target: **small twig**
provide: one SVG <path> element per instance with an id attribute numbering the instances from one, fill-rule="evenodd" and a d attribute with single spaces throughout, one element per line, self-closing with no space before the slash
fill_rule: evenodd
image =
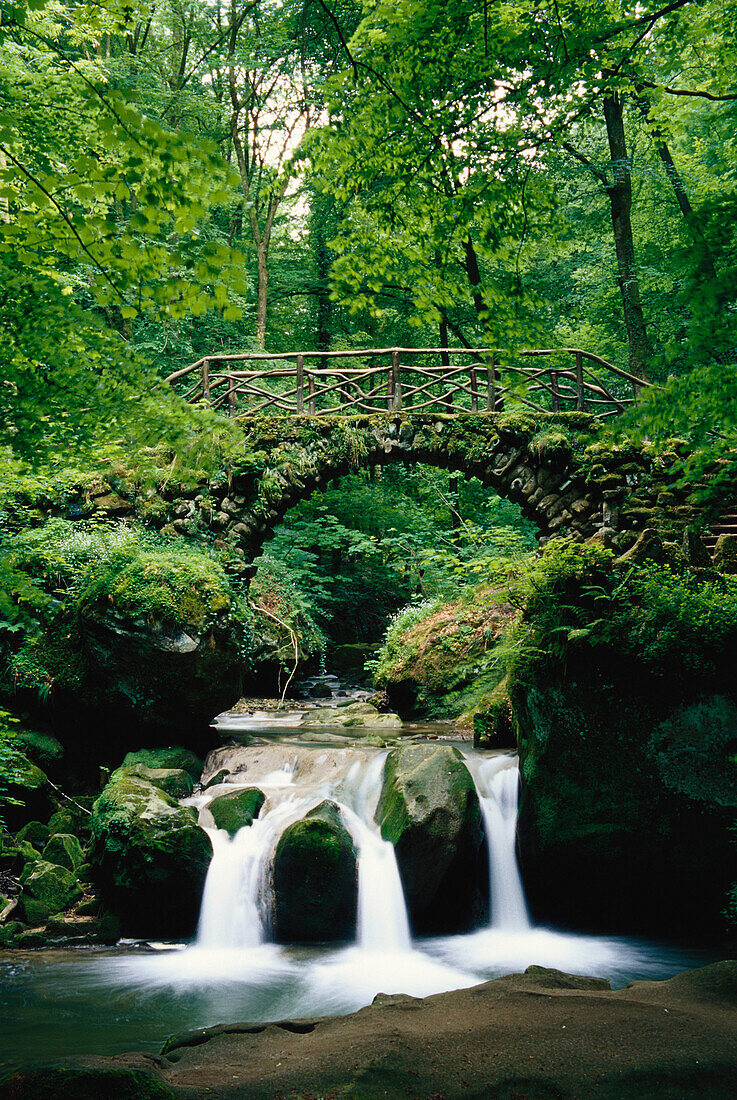
<path id="1" fill-rule="evenodd" d="M 267 616 L 283 628 L 289 632 L 294 649 L 294 666 L 290 675 L 287 680 L 281 693 L 278 708 L 279 710 L 284 704 L 285 697 L 288 689 L 297 670 L 299 659 L 299 645 L 298 638 L 294 630 L 285 622 L 273 613 L 249 600 L 250 606 L 256 611 Z"/>
<path id="2" fill-rule="evenodd" d="M 48 785 L 59 795 L 65 800 L 82 812 L 90 816 L 91 816 L 91 811 L 74 800 L 74 799 L 67 795 L 57 786 L 51 781 L 47 779 Z"/>

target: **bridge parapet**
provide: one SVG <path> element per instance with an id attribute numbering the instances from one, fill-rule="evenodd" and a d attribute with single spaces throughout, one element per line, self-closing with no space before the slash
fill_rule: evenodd
<path id="1" fill-rule="evenodd" d="M 204 357 L 167 377 L 166 383 L 180 386 L 187 402 L 207 401 L 212 408 L 226 410 L 231 417 L 273 413 L 321 416 L 342 414 L 423 413 L 494 413 L 515 405 L 538 413 L 574 411 L 591 413 L 601 419 L 616 416 L 634 403 L 640 388 L 651 385 L 594 354 L 579 348 L 521 350 L 513 353 L 491 348 L 392 348 L 320 352 L 306 351 L 273 354 L 245 352 Z"/>

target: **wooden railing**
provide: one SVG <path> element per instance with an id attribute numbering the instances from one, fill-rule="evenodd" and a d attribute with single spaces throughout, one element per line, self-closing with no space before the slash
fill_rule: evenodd
<path id="1" fill-rule="evenodd" d="M 222 354 L 209 356 L 169 375 L 165 382 L 176 385 L 187 402 L 206 401 L 212 408 L 227 410 L 231 416 L 278 412 L 318 416 L 341 413 L 370 414 L 402 411 L 493 412 L 515 403 L 537 411 L 587 411 L 602 417 L 616 416 L 636 401 L 638 390 L 649 383 L 580 348 L 536 349 L 506 354 L 497 349 L 387 348 L 320 352 Z"/>

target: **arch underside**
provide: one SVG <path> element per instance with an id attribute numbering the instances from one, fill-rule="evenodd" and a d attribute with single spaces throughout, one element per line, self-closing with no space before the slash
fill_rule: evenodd
<path id="1" fill-rule="evenodd" d="M 484 486 L 518 505 L 525 516 L 536 524 L 542 540 L 563 533 L 586 539 L 601 525 L 601 501 L 594 499 L 568 453 L 547 455 L 531 446 L 529 430 L 522 435 L 499 433 L 495 417 L 482 424 L 473 423 L 473 431 L 457 431 L 458 420 L 415 423 L 405 418 L 365 424 L 361 430 L 325 432 L 305 442 L 286 433 L 273 441 L 265 464 L 255 477 L 253 467 L 240 471 L 235 468 L 220 500 L 214 503 L 219 519 L 220 535 L 239 548 L 247 560 L 256 557 L 288 510 L 317 491 L 325 490 L 333 481 L 362 468 L 399 463 L 429 465 L 469 477 L 476 477 Z"/>

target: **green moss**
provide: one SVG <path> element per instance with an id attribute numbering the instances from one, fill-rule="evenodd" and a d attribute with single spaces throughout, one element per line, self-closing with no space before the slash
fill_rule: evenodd
<path id="1" fill-rule="evenodd" d="M 194 782 L 198 781 L 203 771 L 202 761 L 191 751 L 180 746 L 172 746 L 164 748 L 143 749 L 127 753 L 124 759 L 122 767 L 128 769 L 141 765 L 148 768 L 157 769 L 175 769 L 182 770 L 188 773 Z"/>
<path id="2" fill-rule="evenodd" d="M 284 942 L 318 942 L 346 939 L 354 933 L 357 908 L 357 870 L 355 846 L 341 819 L 337 806 L 330 802 L 323 802 L 308 813 L 306 817 L 287 827 L 280 837 L 274 858 L 273 877 L 275 900 L 275 917 L 277 938 Z"/>
<path id="3" fill-rule="evenodd" d="M 263 792 L 257 788 L 247 788 L 222 794 L 213 799 L 207 807 L 212 815 L 217 828 L 225 830 L 232 836 L 242 828 L 251 825 L 253 821 L 258 815 L 265 800 Z"/>
<path id="4" fill-rule="evenodd" d="M 103 895 L 110 909 L 118 915 L 127 934 L 170 937 L 191 934 L 195 927 L 204 879 L 213 852 L 207 834 L 198 826 L 196 813 L 192 807 L 181 806 L 165 792 L 142 779 L 128 776 L 107 785 L 94 805 L 92 821 L 93 847 L 92 859 Z"/>
<path id="5" fill-rule="evenodd" d="M 66 1100 L 72 1096 L 77 1100 L 174 1100 L 175 1094 L 152 1071 L 124 1068 L 50 1067 L 20 1071 L 10 1076 L 4 1084 L 6 1100 Z"/>
<path id="6" fill-rule="evenodd" d="M 31 924 L 40 924 L 48 917 L 66 909 L 82 896 L 82 891 L 75 876 L 70 870 L 43 860 L 39 860 L 26 865 L 20 879 L 22 887 L 22 901 L 26 919 Z"/>
<path id="7" fill-rule="evenodd" d="M 115 770 L 110 777 L 110 782 L 114 782 L 127 777 L 139 778 L 145 780 L 163 791 L 176 800 L 187 798 L 193 793 L 193 779 L 187 772 L 181 769 L 165 768 L 151 768 L 141 763 L 127 767 L 123 766 Z"/>
<path id="8" fill-rule="evenodd" d="M 80 844 L 76 836 L 63 833 L 56 833 L 48 842 L 42 852 L 42 859 L 57 866 L 64 867 L 77 873 L 84 862 L 84 855 Z"/>

